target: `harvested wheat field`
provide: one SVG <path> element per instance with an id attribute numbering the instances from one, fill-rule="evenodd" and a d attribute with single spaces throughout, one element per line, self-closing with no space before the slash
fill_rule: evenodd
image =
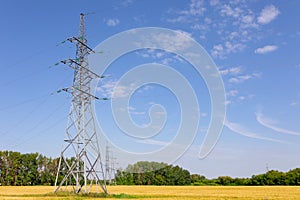
<path id="1" fill-rule="evenodd" d="M 289 199 L 300 200 L 300 187 L 286 186 L 254 186 L 256 187 L 248 186 L 109 186 L 108 189 L 110 194 L 105 197 L 103 195 L 99 196 L 94 195 L 88 196 L 78 195 L 80 196 L 65 194 L 59 194 L 57 195 L 53 194 L 53 187 L 47 186 L 0 186 L 0 199 L 17 199 L 21 200 L 42 199 L 111 199 L 118 199 L 122 198 L 127 199 L 144 199 L 149 200 L 156 199 L 154 200 L 163 199 L 259 199 L 263 200 L 280 199 Z"/>

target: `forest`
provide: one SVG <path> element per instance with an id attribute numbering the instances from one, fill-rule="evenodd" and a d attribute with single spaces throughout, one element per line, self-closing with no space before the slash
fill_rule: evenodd
<path id="1" fill-rule="evenodd" d="M 300 168 L 293 169 L 287 172 L 282 172 L 275 170 L 271 170 L 263 174 L 255 175 L 248 178 L 233 178 L 229 176 L 220 176 L 214 179 L 209 179 L 202 175 L 196 174 L 192 174 L 179 166 L 175 166 L 164 163 L 141 161 L 132 165 L 128 165 L 126 169 L 118 169 L 116 173 L 116 183 L 119 185 L 193 185 L 197 186 L 206 185 L 223 185 L 234 186 L 243 185 L 247 186 L 270 185 L 300 185 Z M 0 151 L 0 185 L 13 186 L 38 185 L 54 185 L 59 158 L 49 158 L 38 153 L 31 153 L 23 154 L 19 152 L 7 151 Z M 141 172 L 139 173 L 132 173 L 134 172 Z M 72 158 L 70 160 L 71 163 Z"/>

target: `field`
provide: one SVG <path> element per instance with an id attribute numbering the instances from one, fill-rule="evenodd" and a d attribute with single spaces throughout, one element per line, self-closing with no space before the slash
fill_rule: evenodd
<path id="1" fill-rule="evenodd" d="M 286 186 L 257 186 L 253 187 L 249 186 L 178 186 L 109 186 L 108 188 L 110 195 L 102 199 L 118 199 L 122 198 L 129 199 L 143 199 L 147 200 L 170 199 L 212 199 L 259 199 L 263 200 L 280 199 L 300 200 L 300 187 Z M 0 199 L 16 199 L 20 200 L 53 199 L 100 199 L 95 197 L 79 196 L 63 194 L 55 195 L 53 193 L 53 187 L 47 186 L 0 186 Z"/>

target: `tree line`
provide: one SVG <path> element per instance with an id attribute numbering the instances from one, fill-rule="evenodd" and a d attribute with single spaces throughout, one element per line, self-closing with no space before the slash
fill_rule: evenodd
<path id="1" fill-rule="evenodd" d="M 300 185 L 300 167 L 286 172 L 281 172 L 274 170 L 269 171 L 264 174 L 254 175 L 249 178 L 234 178 L 227 176 L 223 176 L 213 179 L 209 179 L 202 175 L 196 174 L 190 174 L 190 172 L 178 166 L 175 166 L 164 163 L 142 161 L 129 166 L 124 170 L 118 169 L 115 178 L 117 185 Z M 14 186 L 37 185 L 54 185 L 58 166 L 59 158 L 49 158 L 38 153 L 32 153 L 22 154 L 18 152 L 8 151 L 0 151 L 0 185 Z M 59 175 L 59 180 L 63 179 L 63 175 Z M 69 160 L 71 163 L 74 158 L 70 158 Z"/>
<path id="2" fill-rule="evenodd" d="M 58 164 L 59 162 L 59 158 L 49 158 L 38 153 L 31 153 L 21 154 L 20 152 L 6 151 L 0 151 L 0 185 L 13 186 L 41 185 L 54 185 L 56 177 Z M 58 178 L 58 182 L 62 180 L 64 176 L 61 173 Z M 66 160 L 71 163 L 73 158 L 71 158 Z M 66 166 L 62 166 L 62 168 L 66 168 Z"/>
<path id="3" fill-rule="evenodd" d="M 190 174 L 190 172 L 178 166 L 169 165 L 164 163 L 150 162 L 138 162 L 134 165 L 130 165 L 124 170 L 118 170 L 116 176 L 116 183 L 120 185 L 221 185 L 236 186 L 243 185 L 247 186 L 272 185 L 300 185 L 300 168 L 293 169 L 287 172 L 282 172 L 274 170 L 271 170 L 263 174 L 254 175 L 250 178 L 233 178 L 229 176 L 220 176 L 214 179 L 209 179 L 202 175 L 196 174 Z"/>
<path id="4" fill-rule="evenodd" d="M 182 167 L 176 166 L 168 165 L 164 163 L 142 161 L 137 163 L 133 165 L 129 165 L 125 170 L 117 170 L 116 181 L 117 185 L 191 185 L 190 173 L 189 171 L 181 168 Z"/>
<path id="5" fill-rule="evenodd" d="M 58 164 L 58 159 L 48 158 L 38 153 L 34 153 L 22 154 L 18 152 L 8 151 L 0 151 L 0 184 L 9 186 L 12 185 L 16 186 L 35 185 L 54 185 L 56 169 Z"/>

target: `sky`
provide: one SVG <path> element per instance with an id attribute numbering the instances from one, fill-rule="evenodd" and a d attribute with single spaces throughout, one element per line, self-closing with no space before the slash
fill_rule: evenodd
<path id="1" fill-rule="evenodd" d="M 124 168 L 129 161 L 117 153 L 118 148 L 131 152 L 148 153 L 164 147 L 172 141 L 181 125 L 182 103 L 177 97 L 183 95 L 187 100 L 192 97 L 184 90 L 184 83 L 166 76 L 165 79 L 179 88 L 180 95 L 166 87 L 153 82 L 139 87 L 130 97 L 130 92 L 136 88 L 135 84 L 139 81 L 156 76 L 136 76 L 129 84 L 118 84 L 119 80 L 137 66 L 149 63 L 156 63 L 168 66 L 175 70 L 189 82 L 197 99 L 200 119 L 196 121 L 191 114 L 190 123 L 197 123 L 198 129 L 191 145 L 172 163 L 179 165 L 193 173 L 198 173 L 210 177 L 225 175 L 236 177 L 248 177 L 252 175 L 266 172 L 267 168 L 282 171 L 286 171 L 300 166 L 299 154 L 300 130 L 299 124 L 300 114 L 300 56 L 300 15 L 298 11 L 300 1 L 296 0 L 287 1 L 231 0 L 227 1 L 211 0 L 154 1 L 138 0 L 87 1 L 74 0 L 70 1 L 33 1 L 1 0 L 0 19 L 2 27 L 0 40 L 1 66 L 0 83 L 1 92 L 0 121 L 0 150 L 19 151 L 23 153 L 38 152 L 47 156 L 56 157 L 60 155 L 71 99 L 70 94 L 55 91 L 72 85 L 73 70 L 66 66 L 55 64 L 64 59 L 75 58 L 75 45 L 63 41 L 78 34 L 79 16 L 81 12 L 85 13 L 87 37 L 89 46 L 94 48 L 113 35 L 132 29 L 147 27 L 158 27 L 176 31 L 181 37 L 175 38 L 175 44 L 186 45 L 186 36 L 199 43 L 216 66 L 224 86 L 226 98 L 226 114 L 221 134 L 214 148 L 205 158 L 199 159 L 199 152 L 212 119 L 212 99 L 205 77 L 201 77 L 189 62 L 172 52 L 147 48 L 138 50 L 119 57 L 105 71 L 106 78 L 100 80 L 96 88 L 96 96 L 107 97 L 111 100 L 95 102 L 95 111 L 98 122 L 107 139 L 112 143 L 111 149 L 115 151 L 119 166 Z M 120 111 L 125 110 L 130 116 L 133 124 L 140 128 L 150 127 L 159 133 L 150 138 L 144 139 L 128 137 L 116 123 L 111 104 L 115 100 L 128 99 L 128 107 L 116 107 Z M 162 129 L 151 123 L 156 117 L 164 121 Z M 110 54 L 109 49 L 103 49 L 100 58 Z M 161 38 L 164 43 L 168 38 Z M 121 41 L 118 45 L 124 46 Z M 164 161 L 162 157 L 157 160 Z"/>

